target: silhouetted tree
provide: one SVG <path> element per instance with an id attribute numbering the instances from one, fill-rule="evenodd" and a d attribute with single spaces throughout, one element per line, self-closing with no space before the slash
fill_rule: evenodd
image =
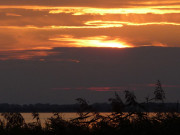
<path id="1" fill-rule="evenodd" d="M 133 92 L 131 92 L 127 90 L 123 91 L 125 92 L 125 101 L 126 99 L 125 103 L 127 104 L 125 104 L 128 110 L 128 111 L 133 112 L 143 112 L 141 111 L 145 110 L 145 108 L 142 104 L 137 102 L 136 99 L 136 97 Z"/>
<path id="2" fill-rule="evenodd" d="M 137 104 L 136 100 L 136 96 L 134 95 L 135 94 L 127 90 L 123 91 L 125 92 L 125 97 L 127 106 L 129 106 Z"/>
<path id="3" fill-rule="evenodd" d="M 165 97 L 165 93 L 163 89 L 162 88 L 161 82 L 158 80 L 156 84 L 156 87 L 154 92 L 155 96 L 154 98 L 156 101 L 160 101 L 164 102 Z"/>
<path id="4" fill-rule="evenodd" d="M 111 103 L 113 113 L 114 112 L 118 113 L 122 113 L 124 110 L 125 105 L 124 104 L 119 95 L 115 92 L 115 98 L 110 98 L 109 100 Z"/>

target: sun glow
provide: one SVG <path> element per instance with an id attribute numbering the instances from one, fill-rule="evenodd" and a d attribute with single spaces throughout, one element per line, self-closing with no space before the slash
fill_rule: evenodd
<path id="1" fill-rule="evenodd" d="M 55 44 L 60 44 L 57 42 L 64 42 L 62 41 L 68 42 L 66 43 L 70 46 L 81 47 L 106 47 L 119 48 L 123 48 L 132 47 L 132 46 L 127 44 L 127 43 L 124 42 L 119 40 L 118 38 L 112 39 L 108 39 L 108 37 L 106 36 L 91 37 L 81 38 L 76 38 L 66 35 L 64 37 L 56 38 L 52 38 L 48 40 L 55 41 L 56 41 Z"/>

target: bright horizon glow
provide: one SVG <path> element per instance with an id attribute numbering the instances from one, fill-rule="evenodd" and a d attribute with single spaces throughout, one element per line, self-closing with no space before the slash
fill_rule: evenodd
<path id="1" fill-rule="evenodd" d="M 72 37 L 68 35 L 63 36 L 65 37 L 56 38 L 52 38 L 48 40 L 55 41 L 57 41 L 53 44 L 59 44 L 58 41 L 60 42 L 63 41 L 67 42 L 68 45 L 78 47 L 102 47 L 119 48 L 124 48 L 133 47 L 131 46 L 126 44 L 125 42 L 119 41 L 119 39 L 115 38 L 117 39 L 108 39 L 108 37 L 106 36 L 91 37 L 83 38 L 80 39 Z"/>

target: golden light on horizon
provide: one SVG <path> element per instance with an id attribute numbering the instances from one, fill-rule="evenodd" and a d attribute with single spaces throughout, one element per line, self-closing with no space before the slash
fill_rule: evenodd
<path id="1" fill-rule="evenodd" d="M 93 37 L 79 38 L 75 38 L 71 36 L 67 35 L 62 36 L 64 37 L 54 38 L 52 38 L 48 40 L 55 41 L 54 44 L 61 44 L 59 43 L 63 41 L 67 42 L 68 46 L 73 47 L 71 46 L 76 47 L 102 47 L 119 48 L 123 48 L 134 47 L 130 45 L 128 45 L 128 44 L 124 42 L 119 40 L 118 38 L 112 39 L 108 39 L 108 37 L 106 36 L 99 36 Z"/>

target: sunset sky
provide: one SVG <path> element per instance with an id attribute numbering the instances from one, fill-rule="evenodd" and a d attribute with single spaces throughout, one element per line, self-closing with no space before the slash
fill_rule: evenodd
<path id="1" fill-rule="evenodd" d="M 141 101 L 148 95 L 152 96 L 154 85 L 158 78 L 162 81 L 163 87 L 167 95 L 167 102 L 175 102 L 180 99 L 180 33 L 180 0 L 96 0 L 0 0 L 0 93 L 0 103 L 16 103 L 20 104 L 29 103 L 50 103 L 65 104 L 74 103 L 75 98 L 82 97 L 87 98 L 91 103 L 96 102 L 106 102 L 108 98 L 112 97 L 115 91 L 122 93 L 122 91 L 127 89 L 133 91 Z"/>

